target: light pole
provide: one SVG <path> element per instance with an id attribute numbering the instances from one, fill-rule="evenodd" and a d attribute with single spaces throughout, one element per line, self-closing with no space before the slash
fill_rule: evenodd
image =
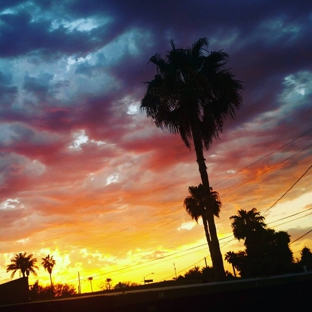
<path id="1" fill-rule="evenodd" d="M 89 277 L 88 280 L 90 281 L 91 291 L 92 293 L 93 291 L 92 282 L 93 278 L 94 277 Z"/>
<path id="2" fill-rule="evenodd" d="M 144 284 L 148 283 L 153 282 L 153 279 L 146 279 L 146 277 L 152 274 L 155 274 L 153 272 L 151 273 L 147 274 L 149 275 L 144 276 L 143 281 L 144 279 Z"/>

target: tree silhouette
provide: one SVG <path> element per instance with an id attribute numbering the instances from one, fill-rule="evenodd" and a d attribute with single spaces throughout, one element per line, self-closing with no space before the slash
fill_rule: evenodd
<path id="1" fill-rule="evenodd" d="M 206 266 L 208 267 L 203 267 L 201 271 L 202 273 L 203 282 L 204 281 L 209 281 L 214 280 L 214 271 L 212 267 Z"/>
<path id="2" fill-rule="evenodd" d="M 7 266 L 6 272 L 12 271 L 11 276 L 11 278 L 13 278 L 16 272 L 20 270 L 22 274 L 23 277 L 28 277 L 30 273 L 32 273 L 37 276 L 35 269 L 39 269 L 36 265 L 37 259 L 33 258 L 33 254 L 27 255 L 26 251 L 25 253 L 21 253 L 15 254 L 14 258 L 11 259 L 11 263 Z"/>
<path id="3" fill-rule="evenodd" d="M 41 263 L 45 270 L 47 270 L 49 274 L 50 278 L 50 282 L 51 286 L 52 294 L 54 293 L 53 289 L 52 276 L 52 272 L 54 267 L 56 263 L 56 261 L 52 258 L 54 257 L 49 255 L 49 254 L 44 258 L 42 258 L 42 263 Z"/>
<path id="4" fill-rule="evenodd" d="M 75 286 L 68 284 L 64 283 L 66 284 L 58 284 L 54 285 L 54 293 L 55 297 L 68 297 L 77 293 L 75 287 Z"/>
<path id="5" fill-rule="evenodd" d="M 231 224 L 233 231 L 234 237 L 240 240 L 244 238 L 245 242 L 244 244 L 248 252 L 253 252 L 249 249 L 255 248 L 255 242 L 259 241 L 261 234 L 265 231 L 266 225 L 264 221 L 264 217 L 260 215 L 256 208 L 253 208 L 249 211 L 243 210 L 239 210 L 237 215 L 231 216 L 232 224 Z"/>
<path id="6" fill-rule="evenodd" d="M 207 211 L 207 220 L 211 239 L 210 250 L 216 279 L 224 279 L 225 275 L 221 253 L 214 219 L 213 206 L 210 199 L 210 187 L 203 149 L 208 149 L 214 139 L 218 137 L 223 128 L 224 121 L 228 115 L 234 118 L 236 110 L 241 105 L 241 98 L 239 93 L 242 88 L 241 82 L 234 79 L 233 75 L 229 70 L 224 68 L 228 55 L 222 51 L 208 53 L 206 49 L 208 45 L 207 38 L 200 38 L 191 48 L 183 49 L 177 49 L 172 40 L 171 45 L 172 49 L 167 54 L 165 60 L 157 53 L 149 59 L 157 68 L 157 73 L 152 81 L 147 82 L 147 91 L 141 102 L 141 109 L 154 120 L 156 126 L 175 134 L 179 133 L 186 146 L 191 149 L 191 141 L 194 146 L 202 183 L 204 188 Z"/>
<path id="7" fill-rule="evenodd" d="M 106 290 L 111 290 L 112 288 L 112 279 L 110 278 L 106 278 Z"/>
<path id="8" fill-rule="evenodd" d="M 238 211 L 238 215 L 231 216 L 233 233 L 237 240 L 244 239 L 244 244 L 246 248 L 246 252 L 232 253 L 227 253 L 227 261 L 233 264 L 234 262 L 237 269 L 242 277 L 251 276 L 273 275 L 291 272 L 293 260 L 292 253 L 289 247 L 290 237 L 287 232 L 282 231 L 276 232 L 272 229 L 267 228 L 264 220 L 265 218 L 254 208 L 249 211 L 241 210 Z"/>
<path id="9" fill-rule="evenodd" d="M 43 287 L 36 281 L 33 285 L 30 285 L 29 290 L 29 295 L 31 300 L 36 300 L 41 299 L 39 300 L 49 299 L 51 295 L 51 286 L 47 286 Z M 57 297 L 67 297 L 76 294 L 76 290 L 74 286 L 73 285 L 65 284 L 55 284 L 54 287 L 54 296 Z"/>
<path id="10" fill-rule="evenodd" d="M 207 219 L 207 212 L 204 189 L 202 183 L 197 186 L 190 186 L 189 189 L 190 196 L 186 197 L 184 201 L 184 205 L 188 214 L 190 215 L 192 219 L 198 223 L 198 219 L 201 217 L 202 218 L 207 242 L 210 250 L 212 250 L 211 243 L 211 237 L 209 231 Z M 210 187 L 210 198 L 213 205 L 213 211 L 215 216 L 219 217 L 220 209 L 222 204 L 219 196 L 218 192 L 214 191 Z"/>
<path id="11" fill-rule="evenodd" d="M 236 277 L 236 272 L 235 267 L 237 267 L 238 261 L 238 257 L 236 253 L 231 251 L 230 251 L 225 254 L 225 260 L 232 265 L 233 272 L 235 277 Z"/>
<path id="12" fill-rule="evenodd" d="M 304 247 L 300 252 L 301 257 L 300 262 L 301 265 L 307 270 L 312 270 L 312 254 L 311 250 L 307 247 Z"/>
<path id="13" fill-rule="evenodd" d="M 195 267 L 191 269 L 185 273 L 184 278 L 190 280 L 198 280 L 202 279 L 202 272 L 198 266 L 195 266 Z"/>

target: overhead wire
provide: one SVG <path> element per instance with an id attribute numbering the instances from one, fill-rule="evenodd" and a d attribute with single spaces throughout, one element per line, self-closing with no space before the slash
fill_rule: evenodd
<path id="1" fill-rule="evenodd" d="M 312 229 L 310 230 L 301 236 L 294 240 L 295 241 L 290 242 L 290 245 L 299 240 L 307 235 L 312 232 Z"/>
<path id="2" fill-rule="evenodd" d="M 241 184 L 235 187 L 227 192 L 220 195 L 221 196 L 225 196 L 237 189 L 251 181 L 260 176 L 274 169 L 279 165 L 292 158 L 299 154 L 305 150 L 311 147 L 312 145 L 312 144 L 311 144 L 307 146 L 291 156 L 285 159 L 278 163 L 266 170 L 257 175 Z"/>
<path id="3" fill-rule="evenodd" d="M 175 259 L 180 258 L 186 256 L 190 254 L 194 254 L 194 249 L 202 247 L 206 247 L 199 250 L 195 251 L 196 252 L 207 250 L 207 243 L 198 245 L 188 248 L 184 250 L 179 251 L 160 257 L 149 260 L 144 263 L 139 263 L 132 265 L 127 266 L 122 268 L 94 275 L 93 276 L 94 279 L 98 279 L 102 276 L 108 276 L 112 277 L 126 273 L 123 271 L 127 270 L 127 273 L 146 268 L 156 264 L 159 264 L 173 259 L 169 258 L 175 256 L 178 254 L 183 253 L 189 251 L 188 253 L 173 258 Z M 283 220 L 297 215 L 307 211 L 302 211 L 304 212 L 299 212 L 273 221 L 269 224 Z M 231 235 L 218 239 L 221 241 L 226 239 L 233 238 L 228 242 L 227 242 L 220 247 L 222 248 L 228 243 L 236 239 Z M 290 244 L 298 240 L 311 232 L 311 230 L 305 234 L 298 238 L 294 241 L 290 243 Z M 88 277 L 82 277 L 81 280 L 88 280 Z M 308 213 L 310 214 L 300 217 L 302 218 L 312 214 L 312 213 Z M 298 218 L 288 221 L 287 222 L 295 221 Z M 275 226 L 282 225 L 279 224 Z M 311 210 L 311 208 L 307 210 Z M 156 262 L 158 263 L 153 263 Z"/>
<path id="4" fill-rule="evenodd" d="M 177 252 L 167 255 L 154 259 L 149 260 L 147 263 L 152 262 L 163 259 L 169 257 L 175 256 L 175 255 L 180 253 L 202 247 L 202 246 L 206 246 L 206 242 L 205 244 L 198 245 L 182 251 Z M 111 271 L 113 272 L 103 273 L 95 276 L 108 275 L 111 273 L 115 276 L 116 272 L 121 271 L 128 270 L 131 268 L 142 265 L 143 264 L 135 264 L 137 265 L 129 266 L 119 269 Z M 269 223 L 269 224 L 272 223 L 280 221 L 297 215 L 312 209 L 312 208 L 310 208 L 306 210 L 305 211 L 296 213 L 286 217 L 280 218 Z M 311 165 L 292 186 L 279 200 L 292 188 L 299 182 L 312 166 Z M 218 240 L 220 241 L 226 239 L 231 238 L 233 239 L 229 241 L 222 245 L 221 248 L 223 247 L 230 242 L 234 240 L 233 236 L 232 235 L 230 236 L 224 237 Z M 309 214 L 283 223 L 281 224 L 275 225 L 275 227 L 286 223 L 291 222 L 304 217 L 311 215 L 311 213 L 309 213 Z M 153 265 L 154 264 L 149 264 L 139 268 L 140 269 Z M 188 255 L 189 254 L 178 256 L 181 257 Z M 125 272 L 119 272 L 121 273 L 117 273 L 118 274 L 116 275 L 121 274 Z M 308 234 L 310 231 L 309 232 L 302 236 L 302 237 Z M 169 259 L 164 260 L 168 262 Z M 301 238 L 301 237 L 297 239 L 297 240 Z M 158 215 L 159 213 L 155 214 Z"/>
<path id="5" fill-rule="evenodd" d="M 95 240 L 83 246 L 83 248 L 90 246 L 95 243 L 98 242 L 122 232 L 126 231 L 141 223 L 142 223 L 158 215 L 162 214 L 166 211 L 178 205 L 175 205 L 171 207 L 163 210 L 162 211 L 155 214 L 136 223 L 122 229 L 118 231 L 116 231 L 104 237 L 97 240 Z M 311 131 L 312 131 L 312 128 L 311 128 L 298 136 L 292 140 L 283 145 L 277 149 L 269 153 L 255 161 L 249 165 L 241 169 L 237 172 L 233 174 L 226 178 L 226 179 L 240 172 L 256 163 L 273 154 L 281 149 L 286 146 L 292 143 Z M 273 167 L 265 171 L 240 185 L 229 191 L 220 196 L 224 196 L 251 181 L 259 176 L 264 174 L 272 170 L 278 165 L 287 160 L 297 155 L 297 154 L 310 147 L 312 144 L 295 154 L 287 158 Z M 225 180 L 224 178 L 224 180 L 217 182 L 215 185 L 220 183 Z"/>
<path id="6" fill-rule="evenodd" d="M 296 181 L 280 198 L 263 213 L 261 214 L 263 215 L 265 214 L 279 202 L 293 187 L 303 178 L 312 167 L 312 164 Z"/>
<path id="7" fill-rule="evenodd" d="M 312 215 L 312 213 L 309 213 L 309 214 L 296 218 L 292 220 L 287 221 L 276 225 L 274 227 L 280 226 L 286 224 L 290 222 L 297 221 L 295 220 L 301 219 L 310 215 Z"/>
<path id="8" fill-rule="evenodd" d="M 97 242 L 112 236 L 118 233 L 123 232 L 133 227 L 154 217 L 163 213 L 164 212 L 169 210 L 178 205 L 175 205 L 151 216 L 132 225 L 122 229 L 118 231 L 108 235 L 100 239 L 89 243 L 84 247 L 87 247 Z M 264 156 L 247 166 L 239 170 L 236 174 L 251 166 L 256 163 L 273 154 L 281 149 L 286 146 L 292 143 L 298 139 L 312 130 L 312 128 L 299 136 L 270 153 Z M 297 155 L 303 151 L 309 148 L 312 144 L 306 147 L 293 155 L 285 159 L 276 165 L 272 167 L 264 172 L 249 180 L 235 188 L 224 194 L 222 196 L 226 195 L 231 192 L 244 185 L 255 178 L 272 170 L 277 166 L 282 163 L 288 160 Z M 268 211 L 281 199 L 296 185 L 311 168 L 311 165 L 307 170 L 292 186 L 292 187 L 285 192 L 282 197 L 281 197 L 270 207 L 264 213 Z M 174 256 L 176 253 L 169 255 L 165 256 L 158 259 L 152 259 L 152 261 L 155 260 L 163 259 L 170 256 Z M 196 246 L 190 249 L 192 249 L 201 247 L 207 244 L 201 244 L 203 245 Z M 222 182 L 227 179 L 227 178 L 220 181 L 215 184 L 216 185 Z M 130 268 L 128 267 L 120 269 L 116 271 L 128 269 Z M 219 240 L 226 239 L 233 236 L 228 236 Z M 302 237 L 308 234 L 312 230 L 302 236 Z M 165 223 L 163 226 L 168 224 L 172 222 Z M 223 246 L 230 242 L 226 242 Z M 228 177 L 228 178 L 233 176 L 234 174 Z M 184 254 L 180 257 L 185 256 Z M 298 241 L 301 237 L 297 239 Z M 104 274 L 99 275 L 105 275 Z M 117 273 L 120 274 L 122 273 Z"/>
<path id="9" fill-rule="evenodd" d="M 271 152 L 260 158 L 248 165 L 242 168 L 236 172 L 221 180 L 215 183 L 214 186 L 219 184 L 230 178 L 235 175 L 250 167 L 255 164 L 259 162 L 267 157 L 272 155 L 286 146 L 289 145 L 297 140 L 306 134 L 312 131 L 312 128 L 308 130 L 301 134 L 297 137 L 294 139 L 283 145 Z"/>
<path id="10" fill-rule="evenodd" d="M 311 128 L 285 144 L 281 146 L 275 150 L 258 159 L 247 166 L 241 169 L 235 173 L 220 181 L 213 185 L 216 185 L 231 177 L 256 163 L 273 154 L 281 149 L 286 146 L 289 145 L 303 136 L 312 131 L 312 128 Z M 83 248 L 90 246 L 95 243 L 115 235 L 117 234 L 128 230 L 139 224 L 144 222 L 158 215 L 162 214 L 166 211 L 178 205 L 175 205 L 171 207 L 166 209 L 136 223 L 122 229 L 118 231 L 116 231 L 104 237 L 97 240 L 95 240 L 83 246 Z M 312 146 L 312 144 L 301 150 L 297 153 L 287 158 L 273 167 L 272 167 L 258 175 L 238 186 L 223 194 L 220 195 L 222 196 L 226 196 L 226 195 L 242 186 L 251 181 L 259 176 L 264 174 L 272 170 L 278 165 L 287 160 L 288 160 L 304 150 Z"/>

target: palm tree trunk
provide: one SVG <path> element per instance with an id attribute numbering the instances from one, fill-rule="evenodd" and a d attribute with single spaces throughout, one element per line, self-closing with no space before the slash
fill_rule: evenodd
<path id="1" fill-rule="evenodd" d="M 207 221 L 210 235 L 211 243 L 210 250 L 213 266 L 216 281 L 217 280 L 223 280 L 225 277 L 225 273 L 224 269 L 222 256 L 217 235 L 212 206 L 210 202 L 210 188 L 207 170 L 203 153 L 203 147 L 200 132 L 199 122 L 196 115 L 192 124 L 192 135 L 200 174 L 202 182 L 206 195 Z"/>
<path id="2" fill-rule="evenodd" d="M 205 232 L 206 239 L 208 244 L 208 249 L 209 247 L 210 253 L 212 251 L 211 240 L 208 228 L 207 221 L 206 217 L 203 214 L 202 218 Z"/>
<path id="3" fill-rule="evenodd" d="M 53 274 L 49 273 L 50 277 L 51 291 L 52 298 L 53 296 L 54 298 L 54 289 L 52 279 L 52 275 Z"/>
<path id="4" fill-rule="evenodd" d="M 224 269 L 222 256 L 221 252 L 215 224 L 214 220 L 214 216 L 212 212 L 208 211 L 207 216 L 208 225 L 211 239 L 211 245 L 212 249 L 211 254 L 215 276 L 216 280 L 221 280 L 225 279 L 225 273 Z M 208 204 L 209 206 L 209 202 L 208 200 Z"/>
<path id="5" fill-rule="evenodd" d="M 234 276 L 235 278 L 236 276 L 236 271 L 233 263 L 232 265 Z"/>

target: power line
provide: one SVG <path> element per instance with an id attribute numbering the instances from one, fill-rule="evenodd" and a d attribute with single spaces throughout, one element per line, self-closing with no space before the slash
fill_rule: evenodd
<path id="1" fill-rule="evenodd" d="M 292 222 L 299 219 L 306 217 L 312 214 L 312 213 L 310 213 L 304 216 L 299 217 L 292 220 L 287 221 L 276 225 L 273 227 L 275 227 L 286 224 L 287 223 Z"/>
<path id="2" fill-rule="evenodd" d="M 84 246 L 84 247 L 88 247 L 96 242 L 101 241 L 118 233 L 120 233 L 129 229 L 152 218 L 163 213 L 164 212 L 178 205 L 173 206 L 153 215 L 132 225 L 113 233 L 108 235 L 103 238 L 94 241 Z M 280 164 L 291 158 L 295 156 L 304 150 L 312 146 L 312 144 L 311 144 L 293 155 L 285 159 L 281 162 L 277 164 L 273 167 L 265 171 L 251 179 L 247 181 L 235 188 L 224 194 L 222 194 L 222 196 L 226 195 L 229 193 L 245 184 L 259 176 L 264 174 L 273 169 Z M 265 214 L 280 200 L 296 185 L 311 168 L 312 166 L 310 166 L 302 176 L 277 200 L 270 208 L 266 210 L 263 214 Z M 305 134 L 311 131 L 312 129 L 311 129 L 303 134 L 285 145 L 289 144 Z M 170 221 L 161 226 L 166 225 L 174 221 Z M 146 233 L 146 234 L 153 231 L 153 230 L 150 231 Z M 134 240 L 132 239 L 133 240 L 128 240 L 130 241 Z M 124 241 L 123 246 L 125 243 Z M 229 243 L 228 241 L 226 244 Z"/>
<path id="3" fill-rule="evenodd" d="M 122 268 L 107 272 L 99 274 L 93 275 L 93 279 L 97 279 L 104 275 L 109 276 L 114 276 L 126 273 L 123 271 L 127 270 L 131 272 L 149 267 L 156 264 L 156 263 L 150 263 L 157 261 L 157 265 L 158 264 L 172 260 L 169 258 L 175 256 L 178 254 L 190 251 L 187 253 L 174 258 L 177 259 L 186 256 L 190 254 L 194 254 L 194 249 L 202 247 L 206 247 L 199 250 L 195 251 L 196 252 L 207 250 L 207 244 L 206 243 L 188 248 L 187 249 L 175 252 L 158 258 L 152 259 L 144 263 L 145 264 L 140 263 L 133 265 L 127 266 Z M 222 248 L 227 244 L 236 238 L 231 235 L 219 239 L 219 241 L 225 240 L 231 238 L 233 238 L 221 246 Z M 307 211 L 302 211 L 283 218 L 278 219 L 271 222 L 272 223 L 286 219 Z M 312 230 L 307 233 L 293 241 L 292 243 L 298 240 L 311 232 Z M 286 222 L 292 222 L 300 218 L 297 218 L 289 221 Z M 300 217 L 301 218 L 311 215 L 311 213 L 307 214 L 307 215 Z M 307 209 L 312 211 L 312 208 Z M 281 225 L 283 224 L 279 224 L 274 227 Z M 81 278 L 86 280 L 88 278 Z M 162 259 L 164 261 L 158 261 Z"/>
<path id="4" fill-rule="evenodd" d="M 100 239 L 96 240 L 93 241 L 83 246 L 83 247 L 87 247 L 99 241 L 101 241 L 112 236 L 125 231 L 131 228 L 152 218 L 163 213 L 164 212 L 178 205 L 175 205 L 151 216 L 132 225 L 110 234 Z M 263 159 L 273 154 L 284 147 L 292 143 L 298 139 L 311 131 L 312 131 L 312 129 L 309 129 L 309 130 L 303 133 L 294 139 L 283 145 L 277 149 L 260 158 L 249 165 L 241 169 L 237 172 L 229 177 L 230 177 L 236 174 L 249 167 Z M 279 163 L 273 167 L 262 173 L 247 181 L 235 188 L 226 193 L 222 194 L 222 197 L 242 186 L 261 175 L 264 174 L 273 169 L 278 165 L 283 162 L 295 156 L 312 145 L 309 145 L 309 146 L 305 148 L 297 153 Z M 215 185 L 220 183 L 224 180 L 217 182 Z"/>
<path id="5" fill-rule="evenodd" d="M 192 264 L 192 265 L 185 268 L 177 272 L 178 274 L 182 272 L 184 272 L 188 269 L 191 268 L 202 261 L 204 260 L 202 259 L 198 261 Z M 173 274 L 169 276 L 164 279 L 165 280 L 166 280 L 172 277 L 173 276 L 175 276 L 175 274 Z"/>
<path id="6" fill-rule="evenodd" d="M 115 232 L 112 233 L 100 239 L 96 240 L 93 241 L 83 246 L 83 248 L 87 247 L 95 243 L 103 240 L 110 237 L 122 232 L 123 232 L 132 228 L 137 225 L 146 221 L 171 209 L 178 205 L 174 205 L 159 212 L 155 214 L 136 223 L 132 225 Z"/>
<path id="7" fill-rule="evenodd" d="M 149 262 L 151 262 L 169 257 L 171 257 L 179 253 L 195 249 L 204 246 L 206 246 L 206 244 L 207 243 L 192 247 L 188 249 L 171 254 L 148 261 Z M 142 265 L 141 264 L 137 264 L 133 266 L 127 266 L 127 267 L 116 270 L 106 273 L 96 275 L 96 277 L 102 276 L 103 275 L 107 275 L 111 274 L 116 275 L 124 273 L 125 272 L 121 272 L 116 274 L 115 272 L 121 271 L 138 266 Z M 310 166 L 306 171 L 292 186 L 275 204 L 284 196 L 288 193 L 287 192 L 295 186 L 311 168 L 312 166 Z M 299 212 L 286 217 L 281 218 L 273 221 L 271 222 L 275 222 L 286 219 L 299 214 L 305 212 L 304 210 L 303 212 Z M 224 237 L 218 240 L 220 241 L 225 239 L 232 238 L 232 234 L 231 236 Z M 148 264 L 141 267 L 137 269 L 141 269 L 149 266 L 154 264 Z M 143 222 L 147 219 L 145 219 L 135 224 L 137 224 Z M 233 239 L 228 242 L 225 243 L 222 247 L 232 241 Z M 185 254 L 178 257 L 183 257 L 188 255 L 189 254 Z M 163 211 L 154 215 L 155 216 L 163 212 Z M 290 222 L 295 220 L 290 220 L 285 223 Z M 163 226 L 169 223 L 171 223 L 171 221 L 167 223 L 163 225 Z M 309 214 L 304 216 L 303 217 L 307 216 L 311 214 Z M 309 230 L 309 232 L 304 235 L 306 235 L 310 232 Z M 202 249 L 198 251 L 205 250 L 203 249 Z M 307 210 L 311 210 L 312 208 L 311 208 Z M 165 209 L 164 211 L 165 211 L 169 209 Z M 280 223 L 279 225 L 275 225 L 277 226 L 281 225 Z M 297 239 L 297 240 L 301 238 L 301 237 Z M 127 229 L 130 228 L 129 226 Z M 168 261 L 168 258 L 167 260 L 164 261 Z M 295 219 L 296 220 L 300 218 Z"/>
<path id="8" fill-rule="evenodd" d="M 272 224 L 272 223 L 287 219 L 288 218 L 295 216 L 299 214 L 305 213 L 310 210 L 312 210 L 312 208 L 309 208 L 309 209 L 293 214 L 276 220 L 272 221 L 271 222 L 266 225 L 268 225 Z M 305 215 L 298 218 L 293 219 L 279 224 L 272 226 L 275 227 L 286 224 L 287 223 L 292 222 L 297 220 L 308 216 L 312 214 L 312 213 L 309 213 Z M 232 235 L 230 236 L 225 237 L 222 239 L 233 238 L 227 242 L 226 242 L 219 248 L 223 248 L 226 245 L 234 240 L 236 238 Z"/>
<path id="9" fill-rule="evenodd" d="M 291 242 L 290 241 L 290 245 L 295 242 L 302 238 L 311 232 L 312 232 L 312 229 L 310 230 L 303 235 Z"/>
<path id="10" fill-rule="evenodd" d="M 309 145 L 291 156 L 276 164 L 270 168 L 257 175 L 241 184 L 225 193 L 220 195 L 220 196 L 224 196 L 227 195 L 237 189 L 251 181 L 260 176 L 274 169 L 279 165 L 288 160 L 294 157 L 303 151 L 307 149 L 312 146 L 312 144 Z"/>
<path id="11" fill-rule="evenodd" d="M 233 176 L 250 167 L 256 163 L 262 160 L 278 151 L 284 147 L 292 143 L 303 136 L 311 131 L 312 131 L 312 128 L 307 131 L 303 133 L 294 139 L 285 144 L 273 151 L 258 159 L 245 167 L 244 167 L 231 175 L 221 180 L 214 184 L 214 186 L 219 184 L 223 182 Z"/>
<path id="12" fill-rule="evenodd" d="M 312 164 L 299 178 L 283 195 L 272 205 L 263 213 L 263 215 L 265 214 L 279 202 L 293 187 L 301 180 L 312 167 Z"/>
<path id="13" fill-rule="evenodd" d="M 285 144 L 281 146 L 275 150 L 258 159 L 250 164 L 224 179 L 214 184 L 215 185 L 216 185 L 233 176 L 237 174 L 247 168 L 269 156 L 273 154 L 284 147 L 292 143 L 308 133 L 312 131 L 312 128 L 311 128 Z M 86 247 L 96 242 L 112 236 L 116 234 L 127 230 L 134 226 L 147 220 L 157 215 L 161 214 L 168 209 L 166 209 L 150 217 L 138 222 L 135 224 L 120 230 L 120 231 L 115 232 L 99 240 L 94 241 L 84 246 L 85 247 Z M 222 196 L 226 195 L 236 189 L 236 188 L 224 194 L 222 194 Z M 245 184 L 251 180 L 248 180 L 248 181 L 244 183 Z M 258 174 L 257 176 L 253 178 L 255 178 L 259 176 Z M 268 170 L 268 171 L 273 169 L 272 168 Z M 243 185 L 244 184 L 241 185 L 237 187 L 239 187 Z M 291 156 L 292 157 L 296 155 L 298 154 Z M 286 160 L 289 159 L 288 157 Z M 171 208 L 174 207 L 173 205 Z M 267 172 L 262 173 L 263 174 Z M 303 150 L 299 151 L 300 152 Z"/>
<path id="14" fill-rule="evenodd" d="M 275 222 L 283 220 L 289 218 L 293 216 L 297 216 L 296 215 L 304 213 L 310 210 L 312 210 L 312 208 L 309 208 L 303 211 L 298 212 L 288 216 L 281 218 L 277 220 L 271 221 L 270 224 L 274 223 Z"/>
<path id="15" fill-rule="evenodd" d="M 155 216 L 162 214 L 163 212 L 168 210 L 179 205 L 175 205 L 158 213 L 150 217 L 140 221 L 136 223 L 117 232 L 110 234 L 105 237 L 85 245 L 85 247 L 92 245 L 94 243 L 102 240 L 112 236 L 116 234 L 127 230 L 133 227 L 134 226 L 144 222 L 154 217 Z M 222 196 L 226 195 L 229 193 L 242 186 L 261 175 L 262 175 L 272 170 L 280 164 L 290 159 L 305 150 L 311 146 L 312 146 L 312 144 L 280 162 L 274 166 L 242 184 L 235 188 L 224 194 L 222 194 Z M 270 207 L 265 213 L 270 209 L 283 197 L 292 189 L 309 170 L 312 166 L 311 165 L 308 169 L 299 180 L 295 182 L 291 188 Z M 288 145 L 312 130 L 312 128 L 301 135 L 289 142 L 273 152 L 272 152 L 266 155 L 268 156 L 274 153 L 283 147 Z M 246 167 L 240 170 L 241 171 L 255 163 L 264 158 L 265 157 L 263 157 Z M 171 223 L 171 221 L 166 223 L 163 226 L 167 224 Z M 150 231 L 146 233 L 146 234 L 153 231 L 153 230 Z M 229 243 L 228 241 L 226 244 Z M 131 241 L 134 239 L 130 240 Z M 125 244 L 124 242 L 123 245 Z"/>
<path id="16" fill-rule="evenodd" d="M 98 241 L 100 241 L 108 237 L 110 237 L 116 234 L 127 230 L 138 224 L 139 224 L 154 217 L 155 216 L 159 215 L 168 210 L 178 205 L 175 205 L 160 212 L 150 217 L 140 221 L 136 223 L 117 232 L 115 232 L 105 237 L 98 240 L 92 242 L 84 246 L 88 246 Z M 310 130 L 293 140 L 279 148 L 275 151 L 270 153 L 254 162 L 248 166 L 240 170 L 239 172 L 249 167 L 255 163 L 270 155 L 271 155 L 283 147 L 291 143 L 312 130 L 311 128 Z M 312 166 L 310 166 L 307 170 L 292 186 L 292 187 L 283 194 L 268 210 L 263 213 L 265 213 L 275 205 L 276 205 L 278 201 L 282 199 L 303 177 L 311 168 Z M 307 147 L 288 158 L 277 164 L 278 165 L 295 156 L 304 150 L 312 146 L 312 144 Z M 300 237 L 296 240 L 294 242 L 311 232 L 312 230 Z M 275 167 L 271 168 L 262 174 L 263 174 L 275 168 L 277 166 L 273 166 Z M 237 187 L 237 188 L 245 184 L 254 179 L 251 179 L 243 184 Z M 160 258 L 151 260 L 157 260 L 165 258 L 166 256 Z M 194 248 L 198 248 L 207 244 L 205 244 L 198 246 Z M 220 240 L 224 239 L 229 238 L 229 236 L 221 239 Z M 260 174 L 253 178 L 255 178 L 261 175 L 261 174 Z M 169 255 L 167 257 L 175 255 L 173 254 Z M 163 224 L 166 225 L 172 222 L 167 222 L 169 223 Z M 179 257 L 182 257 L 187 255 L 183 255 Z M 221 181 L 217 183 L 221 183 L 223 181 Z M 225 195 L 229 193 L 229 192 L 225 194 L 222 195 Z M 129 269 L 127 268 L 129 267 L 125 268 L 123 269 Z M 232 189 L 230 192 L 233 191 Z M 229 243 L 228 241 L 226 244 Z M 275 222 L 279 220 L 274 221 Z M 290 220 L 293 221 L 295 220 Z"/>

